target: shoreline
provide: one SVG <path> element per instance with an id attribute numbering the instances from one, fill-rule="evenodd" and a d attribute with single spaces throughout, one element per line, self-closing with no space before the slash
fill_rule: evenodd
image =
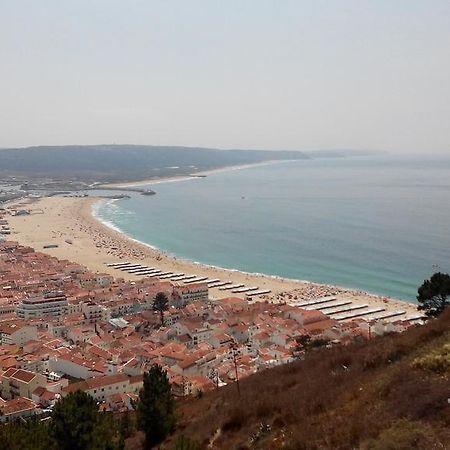
<path id="1" fill-rule="evenodd" d="M 336 285 L 323 282 L 317 282 L 309 280 L 285 277 L 284 276 L 258 272 L 251 272 L 241 269 L 225 267 L 193 260 L 188 258 L 179 256 L 154 245 L 132 237 L 123 230 L 111 223 L 101 219 L 94 210 L 102 204 L 115 202 L 120 199 L 114 199 L 96 198 L 91 207 L 91 213 L 94 219 L 104 226 L 113 231 L 122 235 L 127 239 L 137 244 L 147 247 L 152 250 L 159 252 L 171 258 L 183 261 L 187 264 L 202 267 L 206 269 L 221 270 L 233 273 L 239 273 L 248 276 L 254 276 L 265 277 L 280 281 L 316 285 L 322 285 L 334 289 L 342 291 L 352 291 L 369 295 L 375 297 L 386 298 L 408 304 L 415 305 L 414 303 L 404 299 L 399 299 L 381 294 L 363 290 L 356 288 Z M 172 180 L 176 182 L 181 180 Z"/>
<path id="2" fill-rule="evenodd" d="M 293 161 L 306 161 L 304 160 L 270 160 L 259 162 L 246 164 L 225 166 L 197 172 L 196 173 L 194 168 L 192 174 L 158 177 L 145 180 L 114 183 L 107 183 L 99 184 L 97 188 L 106 190 L 110 187 L 115 188 L 125 188 L 160 184 L 170 182 L 178 182 L 205 177 L 211 174 L 251 168 Z"/>
<path id="3" fill-rule="evenodd" d="M 107 267 L 106 263 L 116 262 L 121 260 L 139 263 L 166 271 L 204 276 L 243 284 L 247 286 L 257 286 L 261 289 L 270 289 L 271 293 L 255 300 L 267 300 L 275 302 L 293 302 L 333 295 L 339 300 L 350 300 L 358 304 L 367 304 L 371 307 L 382 307 L 387 311 L 405 310 L 407 315 L 417 315 L 417 305 L 401 300 L 352 289 L 271 275 L 244 272 L 237 269 L 228 269 L 204 264 L 183 259 L 132 238 L 115 228 L 101 221 L 93 212 L 100 202 L 111 201 L 97 197 L 77 198 L 48 197 L 39 199 L 32 203 L 32 207 L 39 208 L 44 213 L 27 216 L 16 216 L 9 218 L 14 233 L 9 236 L 9 240 L 14 240 L 61 259 L 66 259 L 84 265 L 94 272 L 108 273 L 118 278 L 137 280 L 138 276 Z M 220 298 L 233 296 L 245 297 L 245 294 L 234 294 L 214 288 L 209 290 L 212 298 Z M 58 244 L 57 248 L 43 249 L 43 245 L 50 244 Z M 71 244 L 67 243 L 66 239 L 71 240 Z"/>

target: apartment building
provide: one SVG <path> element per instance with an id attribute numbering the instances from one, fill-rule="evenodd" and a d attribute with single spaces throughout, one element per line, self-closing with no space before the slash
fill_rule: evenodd
<path id="1" fill-rule="evenodd" d="M 69 313 L 68 302 L 66 296 L 60 292 L 53 293 L 47 293 L 40 297 L 28 298 L 23 298 L 16 309 L 16 315 L 22 319 L 27 320 L 40 317 L 53 316 L 61 317 Z"/>
<path id="2" fill-rule="evenodd" d="M 190 303 L 197 301 L 204 301 L 208 300 L 209 291 L 207 283 L 191 283 L 193 284 L 182 285 L 178 285 L 174 286 L 173 294 L 174 302 L 177 306 L 184 306 Z"/>

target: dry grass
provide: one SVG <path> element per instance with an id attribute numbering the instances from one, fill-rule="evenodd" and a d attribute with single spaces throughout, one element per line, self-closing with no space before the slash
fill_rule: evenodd
<path id="1" fill-rule="evenodd" d="M 308 354 L 305 360 L 261 372 L 242 381 L 240 398 L 234 385 L 206 394 L 200 399 L 185 400 L 179 405 L 180 424 L 175 436 L 165 443 L 165 448 L 170 448 L 177 437 L 184 435 L 199 442 L 204 448 L 219 428 L 222 432 L 212 448 L 229 449 L 254 448 L 319 449 L 380 448 L 389 444 L 406 449 L 408 431 L 412 426 L 417 431 L 414 435 L 414 448 L 445 448 L 450 445 L 450 408 L 447 400 L 450 396 L 450 381 L 447 373 L 436 373 L 412 363 L 432 353 L 450 341 L 450 310 L 441 317 L 422 327 L 416 327 L 402 334 L 380 337 L 367 342 L 359 342 L 346 346 L 318 350 Z M 260 433 L 261 425 L 270 425 L 270 432 Z"/>

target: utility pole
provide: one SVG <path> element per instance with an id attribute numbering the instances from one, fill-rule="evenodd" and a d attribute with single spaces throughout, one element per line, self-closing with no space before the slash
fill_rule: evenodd
<path id="1" fill-rule="evenodd" d="M 214 368 L 209 371 L 208 376 L 209 380 L 210 378 L 214 383 L 217 391 L 219 388 L 219 370 L 215 368 Z"/>
<path id="2" fill-rule="evenodd" d="M 186 394 L 186 381 L 184 375 L 182 377 L 182 383 L 183 397 L 184 397 L 189 394 Z"/>
<path id="3" fill-rule="evenodd" d="M 234 343 L 232 344 L 231 344 L 230 348 L 232 352 L 232 355 L 235 369 L 235 373 L 237 389 L 239 397 L 240 397 L 240 392 L 239 377 L 237 363 L 237 345 L 238 344 Z"/>

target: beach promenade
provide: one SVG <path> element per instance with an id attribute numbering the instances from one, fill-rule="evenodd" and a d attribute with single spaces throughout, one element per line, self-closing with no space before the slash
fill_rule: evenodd
<path id="1" fill-rule="evenodd" d="M 143 275 L 118 270 L 109 264 L 122 261 L 147 267 L 154 267 L 162 273 L 192 275 L 209 280 L 229 281 L 233 285 L 244 287 L 240 293 L 240 288 L 225 290 L 222 286 L 212 287 L 209 294 L 213 299 L 233 296 L 245 298 L 246 294 L 246 287 L 257 287 L 259 291 L 270 291 L 269 294 L 252 297 L 252 301 L 266 300 L 300 305 L 325 297 L 335 297 L 330 306 L 339 305 L 344 311 L 353 306 L 367 305 L 366 310 L 380 310 L 384 313 L 404 311 L 400 318 L 417 317 L 417 306 L 402 301 L 348 289 L 257 274 L 253 274 L 202 265 L 177 258 L 133 240 L 97 220 L 92 213 L 94 203 L 101 200 L 94 198 L 70 198 L 54 197 L 43 198 L 22 207 L 41 210 L 43 214 L 35 214 L 10 217 L 11 233 L 10 239 L 62 259 L 66 259 L 85 265 L 91 270 L 105 273 L 131 280 L 138 280 Z M 312 302 L 307 308 L 316 308 Z M 18 207 L 10 203 L 9 208 Z M 350 315 L 351 310 L 342 316 Z M 50 245 L 54 248 L 43 248 Z"/>

